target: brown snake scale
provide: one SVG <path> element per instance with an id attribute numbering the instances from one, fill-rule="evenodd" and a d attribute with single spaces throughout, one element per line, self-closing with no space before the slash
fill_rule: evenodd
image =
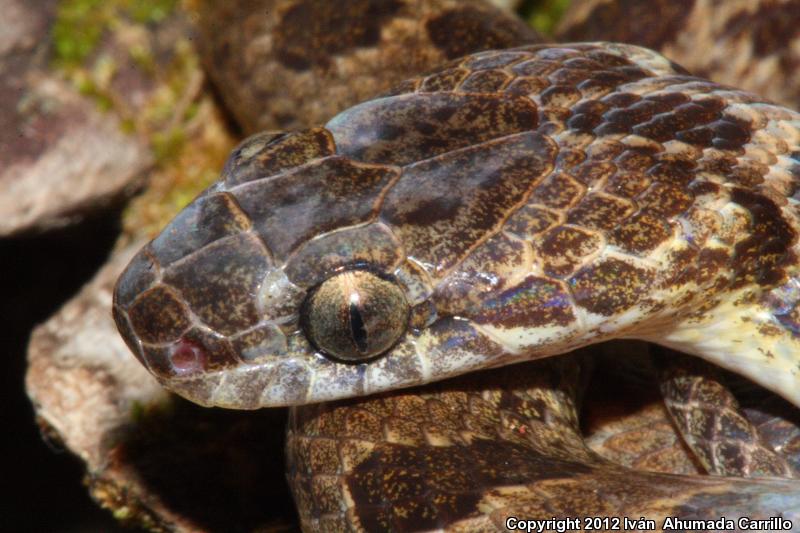
<path id="1" fill-rule="evenodd" d="M 576 359 L 557 358 L 506 366 L 558 354 L 612 338 L 639 338 L 687 352 L 744 375 L 798 406 L 800 402 L 800 312 L 798 186 L 800 182 L 800 115 L 745 92 L 694 77 L 654 52 L 630 45 L 592 43 L 530 46 L 467 56 L 336 115 L 323 127 L 284 134 L 259 134 L 233 152 L 218 182 L 201 195 L 136 256 L 118 282 L 114 297 L 114 319 L 133 353 L 165 386 L 199 404 L 248 409 L 293 404 L 288 442 L 289 478 L 305 530 L 442 530 L 467 531 L 503 529 L 507 517 L 613 516 L 696 519 L 785 517 L 800 531 L 800 485 L 794 480 L 676 476 L 636 471 L 609 462 L 587 448 L 579 427 L 580 371 Z M 724 394 L 675 370 L 664 389 L 679 428 L 706 471 L 737 476 L 796 476 L 796 465 L 764 442 L 733 401 L 717 402 Z M 502 367 L 425 388 L 395 391 L 484 368 Z"/>

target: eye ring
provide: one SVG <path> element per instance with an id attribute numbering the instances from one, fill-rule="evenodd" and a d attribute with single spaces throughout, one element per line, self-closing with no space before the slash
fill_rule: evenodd
<path id="1" fill-rule="evenodd" d="M 301 308 L 300 324 L 309 342 L 323 355 L 342 362 L 361 363 L 373 360 L 390 350 L 406 332 L 410 314 L 410 308 L 403 291 L 394 279 L 384 274 L 365 268 L 352 268 L 335 273 L 310 290 Z"/>

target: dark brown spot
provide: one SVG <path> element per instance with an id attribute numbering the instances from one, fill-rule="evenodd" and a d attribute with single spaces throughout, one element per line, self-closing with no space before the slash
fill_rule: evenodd
<path id="1" fill-rule="evenodd" d="M 545 77 L 559 67 L 557 62 L 538 59 L 532 59 L 517 64 L 512 67 L 512 71 L 519 76 L 524 77 L 528 76 L 535 77 Z"/>
<path id="2" fill-rule="evenodd" d="M 599 183 L 611 176 L 617 169 L 616 165 L 607 161 L 601 161 L 593 158 L 584 163 L 575 167 L 570 171 L 573 176 L 582 183 L 588 186 L 594 187 Z"/>
<path id="3" fill-rule="evenodd" d="M 607 259 L 583 269 L 570 279 L 570 284 L 576 303 L 591 312 L 605 316 L 611 316 L 625 311 L 634 305 L 650 290 L 654 275 L 652 271 L 634 266 L 626 262 L 616 259 Z"/>
<path id="4" fill-rule="evenodd" d="M 543 261 L 545 271 L 549 276 L 559 277 L 571 274 L 584 260 L 585 256 L 598 251 L 602 244 L 602 239 L 597 235 L 576 227 L 562 226 L 548 232 L 543 236 L 537 247 Z"/>
<path id="5" fill-rule="evenodd" d="M 504 230 L 524 239 L 528 239 L 551 228 L 559 221 L 559 217 L 557 213 L 537 207 L 526 204 L 511 216 L 504 226 Z"/>
<path id="6" fill-rule="evenodd" d="M 312 0 L 303 0 L 292 5 L 282 14 L 281 19 L 274 31 L 274 46 L 278 60 L 288 68 L 300 71 L 315 67 L 328 67 L 331 63 L 334 55 L 342 54 L 354 48 L 372 46 L 379 42 L 383 25 L 392 20 L 403 7 L 403 2 L 396 0 L 356 0 L 341 4 L 334 2 L 320 2 Z"/>
<path id="7" fill-rule="evenodd" d="M 634 172 L 616 172 L 607 182 L 606 189 L 609 193 L 629 198 L 633 198 L 648 188 L 651 182 L 649 178 L 642 173 Z"/>
<path id="8" fill-rule="evenodd" d="M 697 261 L 697 281 L 698 285 L 703 285 L 709 283 L 715 279 L 720 271 L 727 268 L 731 258 L 727 251 L 721 248 L 706 248 L 701 251 Z"/>
<path id="9" fill-rule="evenodd" d="M 191 323 L 184 305 L 174 293 L 166 287 L 159 285 L 140 294 L 128 311 L 131 325 L 139 338 L 143 341 L 149 343 L 162 343 L 174 341 L 189 327 Z"/>
<path id="10" fill-rule="evenodd" d="M 579 225 L 587 228 L 609 230 L 613 228 L 623 219 L 630 215 L 635 209 L 632 202 L 609 195 L 596 193 L 586 195 L 579 204 L 569 211 L 567 217 L 567 223 Z"/>
<path id="11" fill-rule="evenodd" d="M 563 40 L 580 40 L 584 41 L 603 40 L 612 40 L 636 44 L 659 50 L 665 44 L 672 42 L 685 27 L 685 20 L 692 10 L 695 0 L 657 0 L 643 3 L 637 0 L 621 0 L 614 2 L 604 2 L 593 4 L 593 7 L 579 23 L 571 26 L 559 38 Z"/>
<path id="12" fill-rule="evenodd" d="M 585 192 L 585 188 L 570 176 L 564 173 L 555 173 L 550 175 L 538 186 L 534 190 L 529 201 L 531 203 L 538 203 L 551 208 L 558 209 L 566 208 L 580 200 Z"/>
<path id="13" fill-rule="evenodd" d="M 694 199 L 691 193 L 686 192 L 685 188 L 663 183 L 655 183 L 640 196 L 639 195 L 638 202 L 641 209 L 658 218 L 659 217 L 665 218 L 674 216 L 684 212 L 692 205 Z"/>
<path id="14" fill-rule="evenodd" d="M 507 48 L 538 40 L 537 34 L 519 19 L 505 16 L 500 17 L 492 10 L 468 6 L 460 6 L 440 13 L 426 22 L 425 28 L 429 37 L 436 47 L 440 49 L 449 60 L 473 52 L 481 50 Z"/>
<path id="15" fill-rule="evenodd" d="M 727 150 L 740 151 L 745 144 L 749 142 L 751 134 L 751 124 L 731 117 L 726 117 L 711 124 L 710 125 L 714 133 L 714 138 L 711 144 L 716 148 L 722 150 Z"/>
<path id="16" fill-rule="evenodd" d="M 750 235 L 735 245 L 736 287 L 752 281 L 762 285 L 771 285 L 780 281 L 784 276 L 784 267 L 795 259 L 791 248 L 796 236 L 790 225 L 784 218 L 780 208 L 768 197 L 746 189 L 736 188 L 731 191 L 731 200 L 746 209 L 750 215 Z"/>
<path id="17" fill-rule="evenodd" d="M 609 235 L 610 241 L 629 253 L 636 254 L 644 254 L 653 250 L 672 235 L 671 228 L 664 218 L 644 212 L 640 212 L 631 217 Z"/>
<path id="18" fill-rule="evenodd" d="M 437 72 L 425 78 L 422 82 L 419 88 L 419 92 L 453 91 L 469 72 L 461 68 L 452 68 Z"/>
<path id="19" fill-rule="evenodd" d="M 657 181 L 675 185 L 682 188 L 687 186 L 696 176 L 695 163 L 679 159 L 672 160 L 662 160 L 647 171 L 647 175 Z"/>
<path id="20" fill-rule="evenodd" d="M 502 89 L 511 78 L 506 72 L 498 70 L 481 70 L 469 75 L 462 83 L 459 88 L 460 91 L 468 93 L 490 93 L 498 91 Z"/>
<path id="21" fill-rule="evenodd" d="M 443 156 L 407 167 L 402 176 L 385 197 L 381 218 L 392 225 L 409 255 L 428 262 L 437 269 L 445 269 L 461 260 L 462 256 L 481 239 L 499 230 L 499 225 L 515 208 L 533 186 L 550 171 L 555 151 L 552 141 L 536 133 L 525 133 Z"/>

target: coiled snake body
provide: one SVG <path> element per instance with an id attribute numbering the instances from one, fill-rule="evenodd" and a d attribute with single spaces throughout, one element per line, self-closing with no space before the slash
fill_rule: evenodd
<path id="1" fill-rule="evenodd" d="M 506 517 L 545 518 L 556 516 L 680 517 L 701 519 L 785 517 L 800 527 L 800 487 L 796 481 L 682 477 L 632 472 L 601 459 L 585 448 L 576 419 L 577 369 L 558 359 L 507 368 L 510 363 L 544 358 L 612 338 L 640 338 L 690 353 L 744 375 L 800 406 L 800 282 L 798 278 L 798 202 L 793 196 L 800 180 L 800 115 L 746 93 L 691 76 L 656 53 L 635 46 L 593 43 L 527 47 L 471 55 L 339 114 L 323 127 L 287 134 L 262 134 L 245 141 L 230 157 L 220 181 L 201 195 L 133 259 L 115 288 L 114 319 L 132 351 L 165 386 L 197 403 L 235 408 L 316 404 L 293 411 L 289 441 L 289 476 L 304 525 L 310 530 L 503 529 Z M 352 404 L 325 405 L 321 402 L 420 385 L 485 367 L 506 367 L 420 391 L 401 391 Z"/>

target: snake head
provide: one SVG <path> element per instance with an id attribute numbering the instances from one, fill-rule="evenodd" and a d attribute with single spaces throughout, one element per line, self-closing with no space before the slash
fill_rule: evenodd
<path id="1" fill-rule="evenodd" d="M 529 128 L 537 117 L 531 100 L 515 95 L 500 96 L 411 93 L 379 98 L 345 111 L 323 127 L 287 134 L 262 134 L 246 140 L 231 155 L 218 182 L 199 196 L 135 256 L 116 284 L 113 313 L 119 329 L 135 356 L 168 388 L 199 404 L 245 408 L 318 402 L 419 384 L 503 362 L 507 350 L 478 330 L 474 319 L 487 304 L 492 315 L 521 300 L 510 293 L 493 302 L 476 296 L 481 275 L 497 290 L 500 276 L 485 273 L 481 263 L 517 268 L 491 256 L 506 253 L 507 242 L 494 240 L 464 260 L 516 208 L 530 186 L 531 175 L 550 171 L 555 144 Z M 477 115 L 485 118 L 477 131 L 471 124 Z"/>
<path id="2" fill-rule="evenodd" d="M 443 335 L 428 327 L 437 319 L 431 296 L 430 266 L 410 258 L 389 225 L 376 218 L 376 205 L 399 175 L 398 166 L 366 163 L 338 154 L 331 131 L 321 128 L 289 134 L 260 134 L 245 141 L 232 153 L 219 181 L 193 201 L 132 259 L 115 286 L 113 313 L 119 330 L 135 356 L 164 386 L 199 404 L 246 408 L 316 402 L 426 382 L 439 373 L 450 374 L 458 367 L 430 370 L 426 357 L 433 337 L 442 351 L 474 340 L 475 332 L 464 331 L 458 322 Z"/>

